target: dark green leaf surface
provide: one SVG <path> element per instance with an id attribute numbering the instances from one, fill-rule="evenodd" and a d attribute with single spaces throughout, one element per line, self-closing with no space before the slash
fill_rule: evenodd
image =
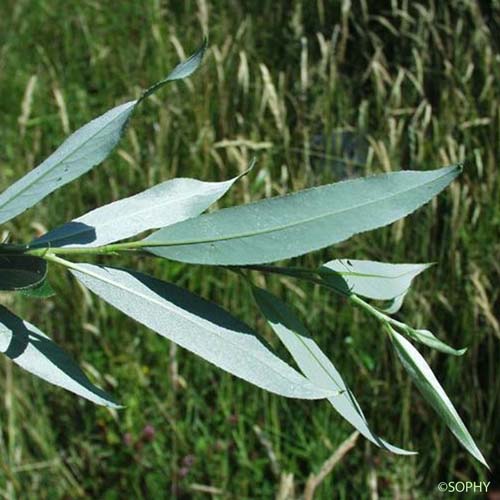
<path id="1" fill-rule="evenodd" d="M 68 354 L 61 349 L 48 337 L 36 327 L 13 314 L 4 307 L 0 305 L 0 351 L 22 368 L 52 384 L 56 385 L 87 399 L 97 404 L 115 408 L 120 406 L 101 389 L 92 384 Z"/>
<path id="2" fill-rule="evenodd" d="M 0 290 L 19 290 L 36 287 L 43 281 L 47 273 L 47 262 L 41 258 L 23 255 L 0 255 Z"/>
<path id="3" fill-rule="evenodd" d="M 47 279 L 44 279 L 41 283 L 36 286 L 32 288 L 24 289 L 19 291 L 20 294 L 28 297 L 42 299 L 48 298 L 53 296 L 56 294 L 52 287 Z"/>

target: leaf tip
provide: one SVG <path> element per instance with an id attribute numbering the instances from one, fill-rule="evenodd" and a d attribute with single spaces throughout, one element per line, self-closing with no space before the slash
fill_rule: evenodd
<path id="1" fill-rule="evenodd" d="M 105 406 L 111 409 L 120 410 L 125 409 L 126 407 L 126 406 L 116 402 L 110 401 Z"/>
<path id="2" fill-rule="evenodd" d="M 252 171 L 255 166 L 257 161 L 257 157 L 255 155 L 251 160 L 246 170 L 242 173 L 240 177 L 242 177 L 246 175 Z"/>
<path id="3" fill-rule="evenodd" d="M 473 453 L 474 458 L 475 458 L 491 472 L 491 468 L 482 454 L 478 449 L 476 453 Z"/>

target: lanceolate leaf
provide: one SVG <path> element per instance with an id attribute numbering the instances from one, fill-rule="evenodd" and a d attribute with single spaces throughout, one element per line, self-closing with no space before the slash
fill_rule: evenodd
<path id="1" fill-rule="evenodd" d="M 484 458 L 459 415 L 429 366 L 422 356 L 408 340 L 393 330 L 391 330 L 391 337 L 393 346 L 400 361 L 415 383 L 424 397 L 433 407 L 462 445 L 479 461 L 487 467 L 488 466 Z"/>
<path id="2" fill-rule="evenodd" d="M 201 63 L 209 41 L 205 38 L 201 47 L 194 52 L 190 57 L 176 66 L 166 78 L 154 84 L 145 91 L 140 100 L 144 99 L 155 92 L 164 85 L 169 82 L 186 78 L 197 70 Z"/>
<path id="3" fill-rule="evenodd" d="M 128 238 L 146 230 L 170 225 L 198 215 L 225 194 L 239 177 L 223 182 L 205 182 L 193 179 L 179 178 L 164 182 L 136 195 L 117 201 L 96 209 L 44 235 L 33 242 L 30 246 L 70 247 L 74 246 L 97 247 Z"/>
<path id="4" fill-rule="evenodd" d="M 127 102 L 112 109 L 85 125 L 70 136 L 56 151 L 37 167 L 8 188 L 0 196 L 0 224 L 6 222 L 34 205 L 55 190 L 77 178 L 105 159 L 120 140 L 128 120 L 136 106 L 142 99 L 168 82 L 189 76 L 199 65 L 206 47 L 206 41 L 190 58 L 179 65 L 164 79 L 147 90 L 141 99 Z"/>
<path id="5" fill-rule="evenodd" d="M 414 329 L 407 326 L 406 332 L 412 339 L 427 346 L 437 350 L 444 353 L 459 356 L 463 355 L 467 350 L 466 348 L 460 349 L 455 349 L 449 346 L 445 343 L 433 335 L 433 333 L 428 330 L 422 329 Z"/>
<path id="6" fill-rule="evenodd" d="M 344 259 L 339 259 L 328 262 L 321 267 L 322 277 L 327 283 L 333 276 L 336 280 L 339 275 L 345 280 L 351 292 L 357 295 L 373 299 L 382 300 L 391 300 L 405 293 L 411 285 L 413 279 L 419 274 L 431 266 L 433 264 L 393 264 L 366 260 Z M 329 277 L 329 271 L 333 275 Z"/>
<path id="7" fill-rule="evenodd" d="M 392 445 L 375 435 L 370 429 L 365 417 L 354 396 L 335 367 L 310 336 L 308 331 L 288 306 L 279 299 L 268 292 L 254 286 L 254 296 L 262 312 L 271 326 L 308 379 L 318 386 L 333 390 L 345 391 L 341 394 L 328 399 L 337 412 L 359 431 L 363 435 L 376 445 L 398 454 L 413 454 L 414 452 L 407 451 Z"/>
<path id="8" fill-rule="evenodd" d="M 71 135 L 56 151 L 37 167 L 8 188 L 0 196 L 0 223 L 4 223 L 28 209 L 44 198 L 49 194 L 80 176 L 105 159 L 119 141 L 124 127 L 137 102 L 130 101 L 112 109 L 84 126 Z"/>
<path id="9" fill-rule="evenodd" d="M 103 299 L 134 319 L 181 346 L 191 351 L 217 366 L 245 380 L 271 392 L 284 396 L 307 399 L 318 399 L 330 396 L 333 391 L 316 386 L 269 351 L 247 326 L 216 305 L 206 301 L 175 285 L 158 280 L 140 273 L 113 268 L 84 264 L 71 264 L 72 271 L 78 280 Z"/>
<path id="10" fill-rule="evenodd" d="M 47 273 L 47 262 L 41 258 L 23 255 L 0 255 L 0 290 L 20 290 L 35 287 L 43 282 Z"/>
<path id="11" fill-rule="evenodd" d="M 48 337 L 36 327 L 13 314 L 4 307 L 0 306 L 0 351 L 22 368 L 43 379 L 53 384 L 68 390 L 97 404 L 115 408 L 120 406 L 101 389 L 92 384 L 67 353 L 62 350 Z"/>
<path id="12" fill-rule="evenodd" d="M 151 244 L 148 250 L 156 255 L 185 262 L 206 264 L 239 265 L 264 263 L 297 256 L 347 239 L 357 233 L 374 229 L 390 223 L 409 214 L 428 201 L 448 185 L 462 170 L 458 165 L 431 171 L 403 171 L 336 183 L 302 191 L 286 196 L 273 198 L 242 206 L 234 207 L 201 216 L 161 229 L 145 239 L 144 244 Z"/>

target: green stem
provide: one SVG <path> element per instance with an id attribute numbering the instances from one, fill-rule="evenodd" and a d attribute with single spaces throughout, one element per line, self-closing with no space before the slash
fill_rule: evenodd
<path id="1" fill-rule="evenodd" d="M 136 241 L 117 243 L 95 247 L 73 247 L 69 248 L 61 247 L 55 247 L 29 248 L 25 253 L 29 255 L 42 256 L 49 252 L 53 255 L 103 255 L 116 254 L 120 252 L 134 252 L 142 250 L 144 248 L 163 247 L 174 246 L 193 243 L 199 243 L 198 241 L 186 242 L 159 243 L 142 241 Z"/>
<path id="2" fill-rule="evenodd" d="M 41 257 L 48 261 L 61 265 L 69 269 L 80 270 L 80 269 L 77 265 L 58 256 L 51 253 L 47 253 Z"/>
<path id="3" fill-rule="evenodd" d="M 365 301 L 355 294 L 351 294 L 349 297 L 352 302 L 359 306 L 372 315 L 378 319 L 383 322 L 387 322 L 390 318 L 370 304 Z"/>
<path id="4" fill-rule="evenodd" d="M 306 268 L 294 267 L 283 267 L 268 265 L 250 265 L 246 266 L 230 266 L 227 268 L 241 275 L 241 270 L 245 269 L 258 271 L 266 273 L 285 275 L 293 278 L 300 279 L 325 287 L 344 297 L 348 298 L 350 301 L 363 309 L 378 320 L 384 325 L 391 325 L 399 328 L 403 330 L 407 330 L 407 325 L 398 321 L 382 312 L 355 294 L 349 293 L 318 277 L 315 275 L 328 274 L 332 272 L 322 273 L 320 269 L 312 271 Z M 75 269 L 79 267 L 68 261 L 57 256 L 60 255 L 104 255 L 115 254 L 121 251 L 135 251 L 144 247 L 153 245 L 139 241 L 131 242 L 112 244 L 100 247 L 90 248 L 81 247 L 75 248 L 43 248 L 28 250 L 27 254 L 41 257 L 48 261 L 60 264 L 68 268 Z"/>
<path id="5" fill-rule="evenodd" d="M 403 330 L 407 330 L 407 325 L 387 315 L 353 293 L 347 293 L 343 290 L 338 288 L 327 282 L 314 276 L 316 274 L 331 274 L 331 270 L 324 273 L 319 270 L 312 271 L 305 268 L 291 267 L 282 268 L 282 267 L 266 265 L 252 265 L 250 266 L 244 266 L 248 269 L 264 272 L 289 276 L 298 279 L 302 279 L 329 289 L 340 295 L 349 299 L 350 301 L 363 309 L 378 320 L 385 326 L 391 325 L 399 328 Z"/>
<path id="6" fill-rule="evenodd" d="M 314 275 L 323 274 L 317 270 L 311 270 L 306 268 L 292 267 L 282 267 L 267 265 L 248 265 L 243 267 L 250 270 L 259 271 L 266 273 L 279 274 L 306 281 L 328 288 L 345 297 L 349 297 L 349 293 L 341 289 L 336 287 L 332 284 L 324 281 Z"/>
<path id="7" fill-rule="evenodd" d="M 49 254 L 52 255 L 103 255 L 116 254 L 120 252 L 124 252 L 135 251 L 146 246 L 154 246 L 152 245 L 146 245 L 142 241 L 130 242 L 113 244 L 96 247 L 76 247 L 68 248 L 60 247 L 62 248 L 55 247 L 53 248 L 49 247 L 29 249 L 25 254 L 42 257 Z"/>

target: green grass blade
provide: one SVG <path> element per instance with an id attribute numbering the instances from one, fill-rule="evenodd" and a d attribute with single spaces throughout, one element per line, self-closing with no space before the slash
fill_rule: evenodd
<path id="1" fill-rule="evenodd" d="M 327 389 L 317 387 L 299 373 L 269 351 L 248 327 L 218 306 L 202 299 L 183 289 L 176 286 L 137 272 L 87 264 L 71 264 L 72 272 L 79 281 L 93 292 L 113 306 L 154 331 L 230 373 L 259 387 L 283 396 L 307 399 L 321 399 L 329 396 L 333 393 Z"/>
<path id="2" fill-rule="evenodd" d="M 101 389 L 92 384 L 83 372 L 76 364 L 67 353 L 60 348 L 48 337 L 36 327 L 13 314 L 4 307 L 0 305 L 0 351 L 18 365 L 27 371 L 41 378 L 50 383 L 63 388 L 97 404 L 113 408 L 119 407 L 115 401 Z"/>
<path id="3" fill-rule="evenodd" d="M 147 249 L 158 256 L 190 263 L 232 265 L 259 264 L 293 257 L 343 241 L 356 234 L 386 225 L 409 214 L 430 200 L 448 185 L 462 171 L 459 165 L 431 171 L 401 171 L 327 185 L 302 191 L 286 196 L 269 199 L 246 205 L 225 209 L 182 222 L 157 231 L 143 241 L 151 246 Z"/>
<path id="4" fill-rule="evenodd" d="M 343 392 L 328 398 L 335 410 L 364 436 L 373 443 L 396 454 L 408 455 L 415 453 L 397 447 L 388 443 L 373 433 L 369 427 L 365 417 L 356 399 L 333 364 L 325 355 L 304 326 L 289 307 L 279 299 L 263 289 L 253 287 L 253 291 L 256 302 L 272 328 L 288 350 L 305 376 L 313 383 L 324 388 Z"/>
<path id="5" fill-rule="evenodd" d="M 393 346 L 400 361 L 424 397 L 431 405 L 443 420 L 454 435 L 465 448 L 471 454 L 480 462 L 487 467 L 489 467 L 483 456 L 456 410 L 442 387 L 429 366 L 423 357 L 408 340 L 393 330 L 391 330 L 391 337 Z"/>

